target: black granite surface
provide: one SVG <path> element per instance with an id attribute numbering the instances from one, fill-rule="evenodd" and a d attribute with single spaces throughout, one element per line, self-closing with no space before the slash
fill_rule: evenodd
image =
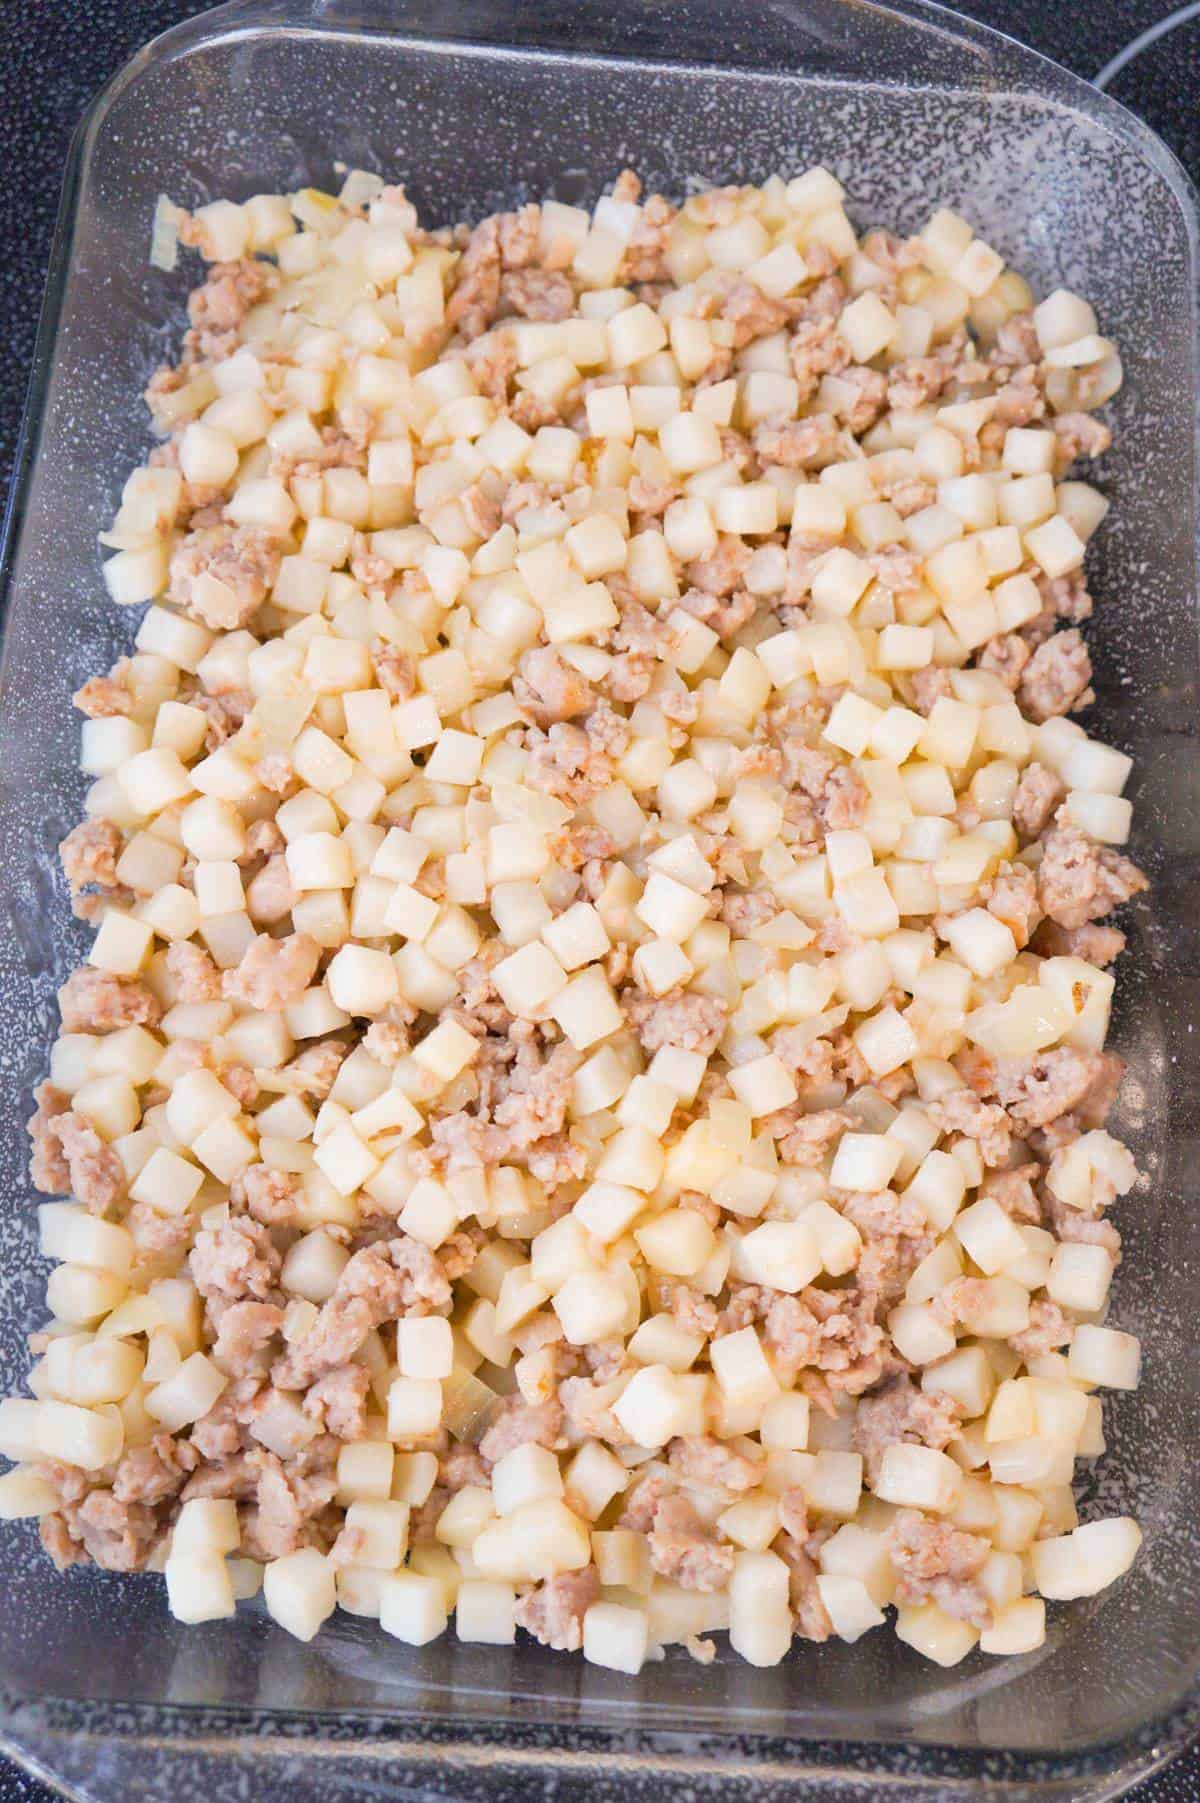
<path id="1" fill-rule="evenodd" d="M 194 0 L 48 0 L 0 0 L 0 352 L 0 495 L 5 494 L 16 445 L 66 152 L 77 119 L 90 96 L 151 36 L 206 8 Z M 960 0 L 957 10 L 1018 37 L 1091 79 L 1145 33 L 1185 9 L 1174 0 Z M 1109 91 L 1143 116 L 1162 135 L 1200 185 L 1200 16 L 1192 16 L 1141 49 L 1111 78 Z M 1133 1793 L 1138 1803 L 1200 1803 L 1200 1751 L 1199 1745 Z M 49 1803 L 50 1791 L 0 1759 L 0 1803 Z"/>

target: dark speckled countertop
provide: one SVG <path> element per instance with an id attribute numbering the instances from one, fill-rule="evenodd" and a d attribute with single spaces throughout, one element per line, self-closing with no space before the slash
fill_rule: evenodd
<path id="1" fill-rule="evenodd" d="M 171 25 L 205 9 L 192 0 L 68 0 L 6 0 L 0 7 L 4 35 L 0 74 L 0 493 L 6 492 L 19 426 L 65 157 L 71 134 L 86 101 L 145 41 Z M 1169 0 L 962 0 L 957 10 L 1010 33 L 1090 79 L 1124 56 L 1108 83 L 1111 93 L 1149 120 L 1200 183 L 1200 7 Z M 1132 1794 L 1141 1803 L 1200 1803 L 1199 1745 Z M 0 1759 L 0 1803 L 49 1803 L 50 1791 Z"/>

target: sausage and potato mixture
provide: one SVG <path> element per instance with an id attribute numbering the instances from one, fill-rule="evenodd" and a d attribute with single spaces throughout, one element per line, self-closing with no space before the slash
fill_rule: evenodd
<path id="1" fill-rule="evenodd" d="M 1108 503 L 1080 473 L 1111 441 L 1096 412 L 1120 385 L 1120 361 L 1086 300 L 1060 289 L 1040 300 L 964 218 L 942 209 L 911 239 L 850 225 L 840 184 L 821 168 L 671 203 L 625 172 L 591 212 L 549 201 L 452 229 L 423 230 L 402 188 L 356 172 L 342 188 L 160 211 L 160 225 L 207 261 L 178 364 L 156 372 L 146 396 L 158 440 L 104 539 L 112 601 L 144 608 L 131 654 L 80 689 L 87 815 L 60 847 L 76 911 L 97 928 L 88 960 L 60 990 L 62 1030 L 30 1124 L 43 1251 L 55 1261 L 28 1396 L 0 1403 L 0 1511 L 33 1518 L 55 1563 L 162 1572 L 177 1617 L 206 1622 L 251 1597 L 304 1640 L 339 1606 L 418 1646 L 453 1625 L 463 1640 L 510 1643 L 518 1630 L 629 1674 L 674 1642 L 711 1661 L 717 1631 L 754 1665 L 777 1663 L 794 1640 L 854 1639 L 883 1624 L 939 1664 L 1038 1647 L 1048 1600 L 1094 1594 L 1130 1567 L 1141 1537 L 1132 1519 L 1077 1521 L 1074 1464 L 1104 1451 L 1099 1390 L 1137 1385 L 1139 1343 L 1104 1320 L 1121 1241 L 1107 1211 L 1137 1180 L 1131 1153 L 1105 1129 L 1122 1066 L 1104 1047 L 1121 932 L 1109 916 L 1147 885 L 1127 856 L 1129 761 L 1071 719 L 1092 701 L 1084 556 Z"/>

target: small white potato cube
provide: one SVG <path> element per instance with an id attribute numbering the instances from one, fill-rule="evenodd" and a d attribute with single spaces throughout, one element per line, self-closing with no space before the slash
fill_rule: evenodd
<path id="1" fill-rule="evenodd" d="M 394 883 L 412 884 L 429 855 L 429 846 L 414 835 L 394 826 L 389 831 L 373 857 L 370 868 L 372 874 Z"/>
<path id="2" fill-rule="evenodd" d="M 949 274 L 969 248 L 973 238 L 972 229 L 966 220 L 948 209 L 940 208 L 932 215 L 919 236 L 925 248 L 924 262 L 939 274 Z"/>
<path id="3" fill-rule="evenodd" d="M 445 1590 L 436 1579 L 411 1570 L 401 1570 L 385 1577 L 379 1591 L 379 1619 L 382 1630 L 406 1644 L 417 1646 L 426 1645 L 444 1633 L 449 1622 Z"/>
<path id="4" fill-rule="evenodd" d="M 46 1305 L 51 1314 L 72 1325 L 87 1326 L 96 1322 L 125 1299 L 128 1288 L 126 1281 L 112 1273 L 65 1263 L 51 1272 L 46 1284 Z"/>
<path id="5" fill-rule="evenodd" d="M 988 292 L 1003 271 L 1004 262 L 1001 256 L 981 239 L 974 239 L 954 264 L 949 272 L 951 278 L 974 299 L 978 299 Z"/>
<path id="6" fill-rule="evenodd" d="M 237 1552 L 242 1537 L 238 1529 L 238 1507 L 225 1496 L 193 1496 L 178 1512 L 177 1522 L 171 1531 L 171 1554 L 178 1552 Z"/>
<path id="7" fill-rule="evenodd" d="M 569 972 L 606 956 L 611 947 L 611 941 L 601 916 L 590 902 L 577 902 L 541 928 L 541 937 L 564 969 Z"/>
<path id="8" fill-rule="evenodd" d="M 647 1075 L 676 1095 L 681 1103 L 688 1103 L 694 1100 L 707 1067 L 707 1060 L 703 1054 L 680 1047 L 665 1046 L 654 1054 Z"/>
<path id="9" fill-rule="evenodd" d="M 436 1525 L 435 1534 L 438 1542 L 455 1549 L 469 1549 L 479 1534 L 495 1517 L 493 1498 L 489 1489 L 478 1485 L 467 1485 L 453 1494 L 442 1510 Z"/>
<path id="10" fill-rule="evenodd" d="M 589 436 L 628 444 L 633 441 L 634 427 L 628 389 L 625 385 L 612 385 L 590 390 L 586 400 L 586 407 Z"/>
<path id="11" fill-rule="evenodd" d="M 802 1209 L 798 1217 L 814 1236 L 824 1269 L 830 1276 L 843 1276 L 855 1267 L 861 1252 L 862 1240 L 857 1228 L 828 1203 L 818 1198 Z"/>
<path id="12" fill-rule="evenodd" d="M 895 1624 L 896 1636 L 930 1660 L 944 1667 L 956 1665 L 975 1647 L 981 1632 L 969 1623 L 948 1614 L 932 1601 L 915 1606 L 909 1605 L 899 1607 Z"/>
<path id="13" fill-rule="evenodd" d="M 785 1293 L 797 1293 L 811 1283 L 823 1268 L 819 1249 L 815 1237 L 806 1225 L 798 1221 L 763 1222 L 735 1244 L 733 1268 L 744 1281 L 766 1285 Z"/>
<path id="14" fill-rule="evenodd" d="M 798 1478 L 811 1509 L 845 1520 L 852 1518 L 860 1506 L 862 1490 L 863 1460 L 859 1453 L 831 1447 L 824 1447 L 812 1454 L 796 1455 L 797 1461 L 803 1461 L 804 1467 Z"/>
<path id="15" fill-rule="evenodd" d="M 656 1188 L 662 1176 L 665 1162 L 665 1154 L 657 1136 L 644 1126 L 632 1125 L 621 1129 L 607 1144 L 596 1171 L 598 1182 L 614 1184 L 648 1193 Z"/>
<path id="16" fill-rule="evenodd" d="M 780 1663 L 791 1643 L 793 1625 L 789 1602 L 789 1578 L 787 1565 L 774 1553 L 741 1551 L 735 1557 L 734 1569 L 729 1584 L 729 1642 L 740 1656 L 754 1666 L 765 1667 Z"/>
<path id="17" fill-rule="evenodd" d="M 459 1586 L 455 1603 L 455 1626 L 457 1637 L 464 1642 L 495 1645 L 513 1645 L 516 1637 L 516 1594 L 513 1585 L 496 1580 L 468 1579 Z"/>
<path id="18" fill-rule="evenodd" d="M 1053 291 L 1046 299 L 1033 309 L 1033 323 L 1042 351 L 1054 349 L 1097 332 L 1097 321 L 1095 312 L 1087 301 L 1067 290 L 1059 288 Z"/>
<path id="19" fill-rule="evenodd" d="M 626 1232 L 646 1206 L 646 1195 L 630 1186 L 605 1180 L 591 1183 L 577 1200 L 572 1211 L 574 1217 L 590 1235 L 604 1244 L 610 1244 Z"/>
<path id="20" fill-rule="evenodd" d="M 658 431 L 659 446 L 670 468 L 678 475 L 689 475 L 719 463 L 723 454 L 720 437 L 716 425 L 694 413 L 684 411 L 665 421 Z M 591 403 L 595 396 L 595 391 L 588 397 L 589 423 L 591 419 Z M 593 435 L 602 435 L 592 426 Z M 611 389 L 598 392 L 611 393 Z"/>
<path id="21" fill-rule="evenodd" d="M 933 1150 L 926 1155 L 904 1194 L 919 1204 L 933 1227 L 943 1230 L 949 1227 L 960 1207 L 966 1189 L 966 1179 L 961 1164 L 948 1153 Z"/>
<path id="22" fill-rule="evenodd" d="M 815 605 L 831 613 L 842 616 L 850 614 L 872 579 L 872 569 L 868 563 L 843 547 L 838 547 L 823 555 L 815 568 L 810 589 L 812 600 Z"/>
<path id="23" fill-rule="evenodd" d="M 607 1338 L 618 1332 L 625 1318 L 628 1305 L 626 1293 L 622 1285 L 602 1270 L 576 1272 L 569 1277 L 553 1299 L 553 1305 L 568 1343 L 576 1345 L 588 1345 Z"/>
<path id="24" fill-rule="evenodd" d="M 1137 1522 L 1128 1517 L 1114 1517 L 1086 1524 L 1068 1534 L 1036 1541 L 1030 1550 L 1035 1585 L 1042 1596 L 1054 1600 L 1068 1600 L 1076 1597 L 1094 1595 L 1114 1582 L 1130 1568 L 1141 1546 L 1142 1534 Z"/>
<path id="25" fill-rule="evenodd" d="M 468 786 L 477 780 L 485 746 L 482 739 L 453 728 L 444 728 L 426 764 L 424 774 L 429 781 Z"/>
<path id="26" fill-rule="evenodd" d="M 928 1303 L 905 1302 L 894 1308 L 888 1318 L 888 1326 L 898 1351 L 913 1364 L 923 1366 L 949 1355 L 955 1351 L 956 1339 L 953 1329 L 945 1324 Z"/>
<path id="27" fill-rule="evenodd" d="M 835 704 L 823 732 L 823 738 L 853 756 L 861 756 L 870 744 L 873 734 L 883 717 L 882 711 L 866 698 L 847 690 Z"/>
<path id="28" fill-rule="evenodd" d="M 225 1389 L 228 1379 L 213 1363 L 200 1352 L 195 1352 L 185 1359 L 173 1376 L 149 1390 L 145 1397 L 146 1411 L 168 1432 L 177 1432 L 184 1426 L 208 1413 Z"/>
<path id="29" fill-rule="evenodd" d="M 992 977 L 1011 963 L 1017 955 L 1017 944 L 1009 927 L 985 908 L 971 908 L 943 923 L 943 934 L 956 956 L 980 978 Z"/>
<path id="30" fill-rule="evenodd" d="M 380 1569 L 354 1563 L 338 1564 L 335 1573 L 337 1607 L 347 1613 L 378 1621 L 380 1590 L 387 1574 Z"/>
<path id="31" fill-rule="evenodd" d="M 707 903 L 704 897 L 659 870 L 651 873 L 634 911 L 650 930 L 660 938 L 679 944 L 687 940 L 707 915 Z"/>
<path id="32" fill-rule="evenodd" d="M 598 1441 L 590 1440 L 584 1442 L 564 1473 L 564 1495 L 570 1509 L 590 1521 L 595 1521 L 615 1496 L 623 1492 L 629 1483 L 630 1473 L 621 1460 Z"/>
<path id="33" fill-rule="evenodd" d="M 1043 429 L 1010 427 L 1005 434 L 1002 456 L 1003 467 L 1018 475 L 1027 475 L 1053 471 L 1055 461 L 1056 439 L 1054 432 Z"/>
<path id="34" fill-rule="evenodd" d="M 883 938 L 899 929 L 901 916 L 883 870 L 878 868 L 859 870 L 834 884 L 833 898 L 838 912 L 849 931 L 865 938 Z"/>
<path id="35" fill-rule="evenodd" d="M 236 1613 L 236 1603 L 228 1567 L 220 1550 L 198 1548 L 178 1551 L 173 1544 L 163 1567 L 169 1609 L 176 1619 L 190 1625 L 227 1618 Z"/>
<path id="36" fill-rule="evenodd" d="M 732 1404 L 759 1405 L 765 1407 L 779 1391 L 779 1384 L 767 1359 L 755 1329 L 749 1326 L 734 1333 L 721 1336 L 710 1342 L 710 1356 L 713 1372 L 723 1393 Z"/>
<path id="37" fill-rule="evenodd" d="M 117 976 L 136 976 L 141 970 L 152 948 L 153 932 L 148 924 L 111 906 L 105 914 L 88 956 L 88 964 Z"/>
<path id="38" fill-rule="evenodd" d="M 713 498 L 713 514 L 718 531 L 746 536 L 767 534 L 774 531 L 778 522 L 778 496 L 775 487 L 769 481 L 757 481 L 719 490 Z"/>
<path id="39" fill-rule="evenodd" d="M 551 1577 L 563 1572 L 581 1569 L 590 1562 L 591 1550 L 587 1526 L 561 1499 L 542 1498 L 524 1504 L 505 1519 L 504 1525 L 510 1528 L 515 1555 L 526 1573 L 535 1580 Z"/>
<path id="40" fill-rule="evenodd" d="M 853 1040 L 875 1076 L 885 1076 L 919 1055 L 919 1044 L 908 1021 L 891 1006 L 880 1010 L 861 1024 L 853 1034 Z"/>
<path id="41" fill-rule="evenodd" d="M 963 1476 L 961 1469 L 945 1454 L 921 1445 L 895 1444 L 884 1449 L 874 1487 L 875 1496 L 901 1506 L 923 1509 L 944 1514 L 955 1507 L 961 1495 Z"/>
<path id="42" fill-rule="evenodd" d="M 280 1276 L 282 1288 L 318 1305 L 331 1297 L 349 1257 L 345 1248 L 319 1227 L 296 1241 L 286 1253 Z"/>
<path id="43" fill-rule="evenodd" d="M 673 1371 L 681 1373 L 690 1370 L 703 1349 L 704 1337 L 687 1329 L 668 1314 L 661 1313 L 649 1317 L 640 1324 L 627 1343 L 630 1356 L 640 1364 L 663 1364 Z"/>
<path id="44" fill-rule="evenodd" d="M 421 1041 L 413 1048 L 412 1056 L 415 1064 L 443 1082 L 448 1082 L 475 1061 L 479 1052 L 479 1041 L 456 1021 L 447 1019 L 442 1021 Z"/>
<path id="45" fill-rule="evenodd" d="M 587 1662 L 630 1675 L 638 1675 L 646 1659 L 649 1646 L 649 1626 L 646 1612 L 613 1602 L 596 1602 L 589 1607 L 583 1619 L 583 1653 Z"/>
<path id="46" fill-rule="evenodd" d="M 388 932 L 399 934 L 412 941 L 421 942 L 428 936 L 437 921 L 440 910 L 437 902 L 420 892 L 409 883 L 401 881 L 396 884 L 387 902 L 384 917 L 384 924 Z"/>
<path id="47" fill-rule="evenodd" d="M 1065 1242 L 1055 1247 L 1045 1282 L 1047 1296 L 1062 1307 L 1080 1313 L 1097 1312 L 1104 1306 L 1115 1268 L 1111 1253 L 1103 1246 L 1083 1243 Z"/>
<path id="48" fill-rule="evenodd" d="M 1045 1639 L 1045 1604 L 1041 1597 L 1021 1597 L 994 1611 L 991 1626 L 980 1631 L 979 1650 L 986 1654 L 1009 1655 L 1032 1651 L 1041 1646 Z"/>
<path id="49" fill-rule="evenodd" d="M 566 530 L 563 541 L 577 569 L 589 581 L 623 570 L 628 556 L 628 542 L 616 519 L 606 514 L 592 514 Z"/>
<path id="50" fill-rule="evenodd" d="M 838 332 L 850 349 L 855 363 L 867 363 L 889 345 L 896 334 L 897 326 L 896 319 L 875 292 L 867 290 L 842 310 L 838 323 Z"/>
<path id="51" fill-rule="evenodd" d="M 839 1141 L 830 1172 L 830 1182 L 834 1187 L 857 1191 L 881 1191 L 888 1187 L 899 1166 L 903 1153 L 902 1144 L 881 1134 L 845 1132 Z"/>
<path id="52" fill-rule="evenodd" d="M 712 806 L 717 796 L 716 780 L 695 759 L 680 759 L 665 771 L 657 786 L 657 799 L 660 811 L 668 818 L 679 821 L 691 820 Z M 665 863 L 659 859 L 654 867 L 666 868 Z M 668 869 L 668 874 L 684 875 L 681 871 L 672 872 Z"/>
<path id="53" fill-rule="evenodd" d="M 397 1324 L 397 1360 L 402 1377 L 421 1380 L 440 1380 L 450 1377 L 454 1361 L 454 1338 L 449 1321 L 439 1316 L 403 1317 Z"/>
<path id="54" fill-rule="evenodd" d="M 499 1459 L 491 1471 L 492 1491 L 496 1513 L 502 1517 L 510 1515 L 525 1504 L 547 1498 L 561 1498 L 565 1492 L 557 1456 L 545 1447 L 532 1443 L 525 1443 Z"/>
<path id="55" fill-rule="evenodd" d="M 678 1207 L 666 1210 L 635 1231 L 634 1237 L 646 1260 L 654 1269 L 671 1276 L 689 1277 L 698 1272 L 712 1255 L 715 1247 L 714 1233 L 702 1216 L 693 1210 Z"/>
<path id="56" fill-rule="evenodd" d="M 443 1396 L 441 1383 L 435 1380 L 399 1376 L 392 1381 L 387 1394 L 388 1438 L 400 1444 L 425 1438 L 437 1432 L 442 1420 Z"/>
<path id="57" fill-rule="evenodd" d="M 650 1590 L 652 1581 L 646 1537 L 624 1528 L 592 1533 L 593 1555 L 602 1586 L 628 1589 L 643 1594 Z"/>
<path id="58" fill-rule="evenodd" d="M 20 1397 L 10 1397 L 0 1400 L 0 1454 L 11 1460 L 34 1460 L 40 1457 L 39 1428 L 43 1406 L 40 1402 Z"/>
<path id="59" fill-rule="evenodd" d="M 337 1125 L 320 1142 L 314 1155 L 315 1164 L 340 1196 L 349 1196 L 370 1180 L 379 1169 L 380 1161 L 360 1137 L 348 1120 Z"/>
<path id="60" fill-rule="evenodd" d="M 856 1577 L 822 1572 L 815 1580 L 817 1590 L 835 1632 L 840 1639 L 853 1643 L 865 1633 L 885 1622 L 884 1614 L 874 1603 L 864 1583 Z"/>
<path id="61" fill-rule="evenodd" d="M 1082 1322 L 1075 1330 L 1068 1355 L 1068 1368 L 1072 1378 L 1104 1387 L 1131 1390 L 1137 1388 L 1140 1377 L 1141 1344 L 1135 1336 L 1113 1329 Z"/>
<path id="62" fill-rule="evenodd" d="M 407 1551 L 410 1509 L 406 1502 L 387 1499 L 361 1499 L 351 1502 L 346 1512 L 344 1528 L 354 1545 L 354 1563 L 385 1572 L 393 1572 L 401 1565 Z"/>
<path id="63" fill-rule="evenodd" d="M 954 1232 L 968 1255 L 989 1276 L 1022 1259 L 1026 1249 L 1018 1227 L 1002 1207 L 992 1197 L 984 1196 L 956 1216 L 953 1225 Z"/>
<path id="64" fill-rule="evenodd" d="M 68 1203 L 44 1203 L 38 1207 L 39 1247 L 44 1257 L 90 1266 L 124 1277 L 129 1276 L 136 1251 L 135 1243 L 127 1229 L 93 1215 L 81 1206 Z"/>
<path id="65" fill-rule="evenodd" d="M 58 1492 L 47 1482 L 26 1466 L 18 1466 L 0 1476 L 0 1520 L 10 1521 L 40 1517 L 55 1511 L 59 1502 Z"/>
<path id="66" fill-rule="evenodd" d="M 658 1448 L 684 1430 L 688 1412 L 678 1377 L 663 1365 L 645 1366 L 636 1373 L 612 1407 L 612 1411 L 634 1445 Z"/>
<path id="67" fill-rule="evenodd" d="M 335 1006 L 349 1015 L 372 1016 L 382 1013 L 399 994 L 399 978 L 394 964 L 387 952 L 366 946 L 346 944 L 336 952 L 324 975 L 329 995 Z"/>
<path id="68" fill-rule="evenodd" d="M 663 517 L 663 530 L 666 543 L 673 556 L 683 562 L 710 556 L 717 548 L 718 539 L 716 527 L 708 501 L 700 496 L 686 496 L 669 504 Z"/>
<path id="69" fill-rule="evenodd" d="M 777 799 L 763 790 L 759 785 L 748 783 L 738 788 L 728 803 L 729 822 L 735 838 L 744 846 L 752 850 L 761 850 L 777 840 L 783 823 L 782 807 Z"/>
<path id="70" fill-rule="evenodd" d="M 52 1459 L 93 1471 L 113 1462 L 120 1454 L 124 1440 L 124 1423 L 117 1410 L 94 1410 L 47 1398 L 31 1406 L 36 1412 L 32 1419 L 36 1442 L 27 1453 L 18 1448 L 10 1456 Z M 10 1417 L 19 1410 L 22 1399 L 13 1399 L 2 1406 Z M 18 1430 L 28 1431 L 29 1416 L 23 1420 L 17 1412 Z"/>
<path id="71" fill-rule="evenodd" d="M 794 1078 L 776 1054 L 769 1054 L 729 1070 L 729 1085 L 753 1118 L 773 1113 L 788 1106 L 797 1099 L 798 1091 Z"/>
<path id="72" fill-rule="evenodd" d="M 562 989 L 567 981 L 566 974 L 558 960 L 546 946 L 532 941 L 498 963 L 492 972 L 492 980 L 506 1007 L 515 1015 L 522 1016 L 539 1009 Z"/>
<path id="73" fill-rule="evenodd" d="M 336 1607 L 336 1587 L 334 1570 L 324 1555 L 312 1547 L 300 1549 L 266 1564 L 263 1573 L 263 1595 L 268 1614 L 286 1631 L 302 1641 L 311 1641 Z"/>
<path id="74" fill-rule="evenodd" d="M 337 1470 L 337 1499 L 344 1507 L 355 1501 L 386 1500 L 391 1496 L 396 1458 L 392 1444 L 383 1440 L 360 1440 L 342 1444 L 338 1451 Z"/>
<path id="75" fill-rule="evenodd" d="M 760 1436 L 763 1446 L 774 1450 L 801 1451 L 807 1448 L 810 1425 L 810 1402 L 807 1396 L 799 1392 L 785 1392 L 775 1396 L 765 1405 L 760 1422 Z"/>
<path id="76" fill-rule="evenodd" d="M 1057 579 L 1082 565 L 1086 546 L 1069 522 L 1059 514 L 1024 530 L 1024 542 L 1027 550 L 1048 577 Z"/>
<path id="77" fill-rule="evenodd" d="M 553 995 L 550 1011 L 576 1050 L 585 1050 L 622 1027 L 624 1020 L 604 970 L 594 965 L 573 977 Z"/>
<path id="78" fill-rule="evenodd" d="M 794 495 L 791 522 L 792 530 L 798 534 L 813 535 L 837 540 L 846 529 L 846 506 L 840 497 L 824 484 L 810 483 L 798 487 Z"/>
<path id="79" fill-rule="evenodd" d="M 119 551 L 102 565 L 102 575 L 111 598 L 117 605 L 134 606 L 154 599 L 165 588 L 168 572 L 167 546 L 161 542 Z"/>

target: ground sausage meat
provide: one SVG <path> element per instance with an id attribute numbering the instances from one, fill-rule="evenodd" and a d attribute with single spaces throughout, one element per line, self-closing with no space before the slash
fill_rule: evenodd
<path id="1" fill-rule="evenodd" d="M 625 1013 L 646 1051 L 652 1053 L 666 1046 L 675 1046 L 707 1055 L 714 1050 L 725 1028 L 727 1009 L 717 998 L 683 990 L 673 990 L 659 998 L 635 993 L 624 998 Z"/>
<path id="2" fill-rule="evenodd" d="M 1043 1127 L 1085 1103 L 1098 1083 L 1108 1086 L 1111 1070 L 1110 1055 L 1080 1052 L 1068 1047 L 1057 1047 L 1027 1061 L 1001 1061 L 996 1068 L 996 1089 L 1002 1103 L 1018 1128 L 1024 1132 Z"/>
<path id="3" fill-rule="evenodd" d="M 650 1562 L 655 1572 L 686 1589 L 710 1592 L 723 1588 L 733 1570 L 735 1550 L 731 1544 L 718 1538 L 704 1527 L 692 1504 L 682 1494 L 663 1497 L 655 1507 L 649 1537 Z"/>
<path id="4" fill-rule="evenodd" d="M 504 1399 L 478 1444 L 479 1455 L 491 1465 L 518 1447 L 528 1443 L 553 1448 L 559 1443 L 563 1425 L 563 1408 L 556 1400 L 531 1405 L 518 1397 Z"/>
<path id="5" fill-rule="evenodd" d="M 265 1011 L 277 1010 L 298 999 L 312 981 L 320 960 L 320 946 L 305 933 L 295 933 L 279 941 L 261 934 L 248 949 L 235 970 L 224 973 L 223 988 L 226 998 L 247 1007 Z"/>
<path id="6" fill-rule="evenodd" d="M 540 1584 L 518 1601 L 515 1622 L 544 1645 L 560 1651 L 578 1651 L 583 1642 L 583 1618 L 591 1604 L 599 1598 L 600 1590 L 599 1576 L 594 1565 L 588 1565 L 577 1571 L 562 1573 Z"/>
<path id="7" fill-rule="evenodd" d="M 1086 706 L 1095 698 L 1090 686 L 1092 668 L 1086 646 L 1078 629 L 1073 628 L 1054 634 L 1039 645 L 1023 668 L 1017 688 L 1018 698 L 1024 712 L 1033 720 L 1042 722 Z"/>
<path id="8" fill-rule="evenodd" d="M 982 1628 L 991 1624 L 991 1607 L 977 1578 L 992 1549 L 988 1539 L 953 1528 L 949 1523 L 924 1516 L 915 1510 L 903 1509 L 897 1513 L 888 1535 L 891 1560 L 896 1573 L 898 1598 L 907 1604 L 916 1604 L 932 1599 L 948 1614 Z"/>
<path id="9" fill-rule="evenodd" d="M 73 974 L 59 992 L 59 1004 L 64 1030 L 68 1032 L 106 1033 L 130 1026 L 155 1027 L 161 1017 L 161 1005 L 140 979 L 119 976 L 85 965 Z"/>
<path id="10" fill-rule="evenodd" d="M 1037 871 L 1039 901 L 1044 913 L 1061 927 L 1076 928 L 1101 917 L 1148 887 L 1147 878 L 1129 860 L 1105 846 L 1099 845 L 1073 826 L 1058 825 L 1043 839 L 1042 858 Z"/>
<path id="11" fill-rule="evenodd" d="M 942 1450 L 961 1426 L 960 1405 L 951 1397 L 935 1391 L 930 1393 L 916 1388 L 905 1375 L 890 1380 L 880 1391 L 860 1397 L 854 1422 L 853 1445 L 862 1454 L 868 1482 L 873 1483 L 878 1473 L 883 1452 L 890 1446 L 908 1442 Z"/>
<path id="12" fill-rule="evenodd" d="M 123 835 L 110 821 L 88 820 L 76 827 L 59 845 L 59 853 L 64 873 L 72 890 L 79 891 L 92 884 L 109 890 L 117 886 L 116 863 L 124 844 Z"/>
<path id="13" fill-rule="evenodd" d="M 201 1295 L 217 1297 L 235 1302 L 250 1298 L 265 1301 L 271 1297 L 277 1283 L 281 1266 L 281 1256 L 265 1226 L 244 1218 L 233 1218 L 217 1229 L 202 1229 L 197 1233 L 190 1259 L 192 1278 Z"/>
<path id="14" fill-rule="evenodd" d="M 1038 840 L 1046 830 L 1066 792 L 1064 785 L 1052 771 L 1035 761 L 1027 765 L 1021 774 L 1014 797 L 1012 819 L 1014 828 L 1026 843 Z"/>

